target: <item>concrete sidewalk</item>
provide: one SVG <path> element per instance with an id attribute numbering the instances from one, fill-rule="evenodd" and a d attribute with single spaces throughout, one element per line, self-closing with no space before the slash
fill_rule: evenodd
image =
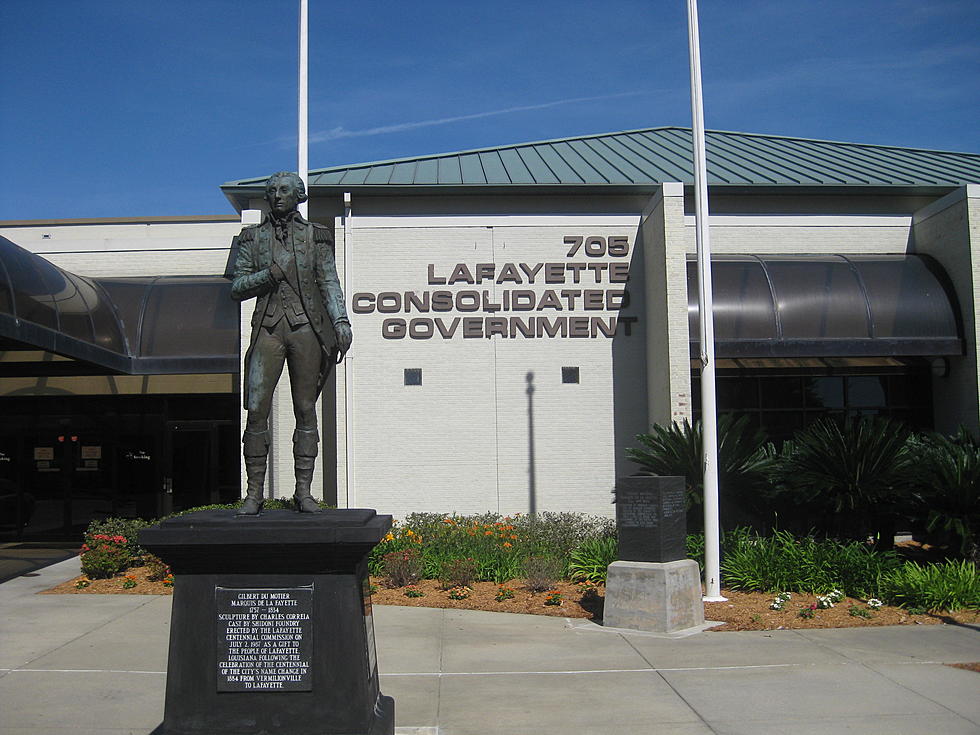
<path id="1" fill-rule="evenodd" d="M 835 630 L 704 633 L 680 640 L 605 631 L 588 622 L 522 615 L 375 606 L 375 615 L 383 693 L 395 697 L 397 733 L 424 735 L 543 735 L 573 733 L 654 733 L 668 735 L 860 732 L 864 735 L 913 733 L 980 734 L 980 674 L 941 665 L 945 662 L 980 662 L 980 629 L 940 625 Z M 170 607 L 170 597 L 73 595 L 41 596 L 35 594 L 78 573 L 77 558 L 41 570 L 39 576 L 18 578 L 0 585 L 0 732 L 4 735 L 90 735 L 112 733 L 146 735 L 162 721 Z"/>

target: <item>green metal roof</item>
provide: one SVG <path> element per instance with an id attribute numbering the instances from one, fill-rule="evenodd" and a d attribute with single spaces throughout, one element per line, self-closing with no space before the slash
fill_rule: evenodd
<path id="1" fill-rule="evenodd" d="M 310 189 L 344 188 L 486 187 L 589 186 L 643 187 L 670 181 L 693 184 L 691 131 L 685 127 L 663 127 L 550 140 L 489 148 L 310 170 Z M 706 134 L 708 179 L 712 185 L 880 186 L 925 187 L 980 183 L 980 154 L 938 151 L 709 130 Z M 229 182 L 221 187 L 230 198 L 263 187 L 266 177 Z"/>

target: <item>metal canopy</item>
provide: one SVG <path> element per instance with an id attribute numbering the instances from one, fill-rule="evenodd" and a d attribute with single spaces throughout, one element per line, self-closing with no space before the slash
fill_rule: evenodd
<path id="1" fill-rule="evenodd" d="M 716 348 L 719 357 L 924 356 L 960 355 L 965 351 L 959 313 L 952 291 L 944 285 L 948 279 L 934 260 L 917 255 L 839 256 L 773 256 L 725 255 L 712 257 Z M 692 356 L 698 354 L 697 264 L 690 260 L 687 265 L 689 331 Z"/>
<path id="2" fill-rule="evenodd" d="M 116 373 L 141 374 L 166 374 L 238 372 L 239 366 L 239 312 L 237 303 L 230 298 L 230 281 L 220 277 L 89 278 L 72 274 L 0 236 L 0 338 L 59 354 Z"/>

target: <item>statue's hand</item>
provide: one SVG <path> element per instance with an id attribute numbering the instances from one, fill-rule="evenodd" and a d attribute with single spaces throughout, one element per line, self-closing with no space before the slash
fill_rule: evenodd
<path id="1" fill-rule="evenodd" d="M 335 330 L 337 338 L 340 355 L 338 361 L 349 350 L 352 340 L 352 332 L 350 324 L 345 321 L 340 321 L 335 324 Z"/>
<path id="2" fill-rule="evenodd" d="M 271 275 L 275 282 L 279 283 L 285 279 L 285 275 L 278 263 L 273 262 L 270 267 L 270 271 Z"/>

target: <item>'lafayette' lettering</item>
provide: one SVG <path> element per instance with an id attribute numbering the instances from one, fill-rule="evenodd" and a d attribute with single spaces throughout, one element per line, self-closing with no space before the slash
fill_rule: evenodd
<path id="1" fill-rule="evenodd" d="M 352 299 L 352 311 L 356 314 L 426 314 L 456 312 L 464 316 L 402 318 L 391 316 L 382 319 L 381 330 L 384 339 L 481 338 L 611 338 L 619 334 L 630 335 L 638 318 L 620 313 L 630 305 L 629 293 L 623 285 L 629 281 L 629 261 L 602 262 L 591 258 L 627 258 L 630 251 L 629 237 L 578 236 L 566 235 L 563 242 L 568 247 L 564 262 L 518 263 L 457 263 L 448 268 L 427 264 L 427 285 L 464 288 L 354 293 Z M 508 316 L 508 312 L 551 312 L 554 316 Z M 593 315 L 555 314 L 575 311 L 615 313 L 607 316 Z M 479 289 L 464 287 L 484 285 L 505 286 L 501 289 Z M 525 286 L 552 286 L 532 290 Z M 577 285 L 581 288 L 561 288 Z"/>
<path id="2" fill-rule="evenodd" d="M 485 263 L 477 264 L 471 269 L 467 264 L 459 263 L 452 268 L 448 276 L 437 275 L 435 263 L 427 265 L 428 285 L 452 285 L 461 284 L 478 285 L 486 282 L 500 284 L 514 283 L 518 285 L 539 283 L 539 275 L 543 275 L 543 282 L 549 284 L 581 283 L 585 280 L 596 283 L 603 283 L 603 274 L 606 273 L 610 283 L 625 283 L 628 279 L 629 264 L 625 262 L 606 263 L 602 262 L 553 262 L 536 264 L 518 263 L 504 263 L 497 273 L 497 265 L 493 263 Z"/>

